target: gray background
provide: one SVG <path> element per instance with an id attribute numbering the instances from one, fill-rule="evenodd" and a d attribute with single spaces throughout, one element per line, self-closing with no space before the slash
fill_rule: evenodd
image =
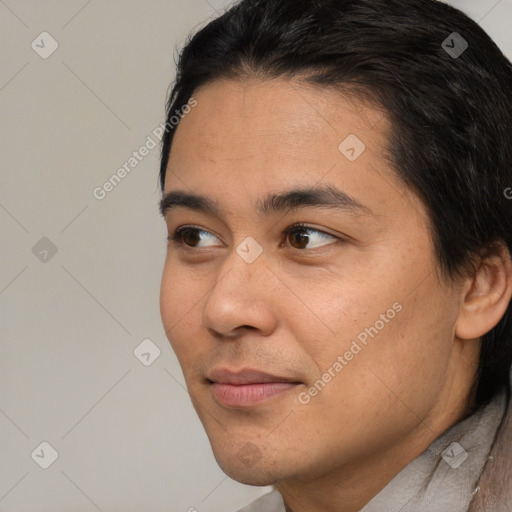
<path id="1" fill-rule="evenodd" d="M 184 390 L 182 373 L 161 327 L 158 300 L 160 275 L 165 255 L 165 227 L 157 212 L 159 146 L 152 150 L 102 201 L 93 197 L 93 189 L 99 187 L 141 147 L 164 118 L 164 104 L 173 73 L 175 48 L 181 46 L 188 32 L 212 17 L 229 2 L 218 0 L 152 0 L 148 1 L 94 0 L 0 0 L 0 141 L 1 147 L 0 208 L 1 257 L 0 276 L 0 510 L 7 512 L 181 511 L 230 512 L 269 490 L 232 482 L 216 465 L 206 437 Z M 512 0 L 462 0 L 449 2 L 467 12 L 487 30 L 510 58 L 512 54 Z M 58 42 L 58 49 L 45 60 L 30 46 L 34 40 L 40 52 L 51 50 L 51 41 L 40 33 L 46 31 Z M 141 360 L 136 358 L 133 351 L 145 338 L 152 341 Z M 39 466 L 52 461 L 51 450 L 41 442 L 49 442 L 59 456 L 47 470 Z"/>

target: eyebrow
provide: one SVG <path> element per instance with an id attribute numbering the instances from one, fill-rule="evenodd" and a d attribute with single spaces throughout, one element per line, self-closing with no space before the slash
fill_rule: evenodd
<path id="1" fill-rule="evenodd" d="M 278 193 L 269 194 L 266 198 L 256 202 L 256 207 L 259 214 L 267 217 L 277 213 L 291 211 L 307 207 L 324 208 L 358 214 L 376 215 L 370 209 L 346 193 L 330 185 L 309 187 L 290 190 Z M 171 209 L 181 207 L 219 217 L 223 216 L 223 209 L 217 200 L 202 195 L 180 191 L 170 191 L 162 197 L 159 207 L 161 213 L 164 218 Z"/>

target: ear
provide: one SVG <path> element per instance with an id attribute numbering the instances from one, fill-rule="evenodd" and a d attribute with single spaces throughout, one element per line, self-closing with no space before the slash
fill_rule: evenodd
<path id="1" fill-rule="evenodd" d="M 502 244 L 497 250 L 485 256 L 481 257 L 478 269 L 472 276 L 467 278 L 463 287 L 463 293 L 459 316 L 455 328 L 455 335 L 461 339 L 473 339 L 481 337 L 497 325 L 507 310 L 512 296 L 512 262 L 509 250 Z"/>

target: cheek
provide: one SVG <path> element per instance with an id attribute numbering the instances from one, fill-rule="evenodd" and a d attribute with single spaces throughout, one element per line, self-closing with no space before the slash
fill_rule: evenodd
<path id="1" fill-rule="evenodd" d="M 204 284 L 184 276 L 177 265 L 168 261 L 165 265 L 162 276 L 160 292 L 160 310 L 163 326 L 171 345 L 179 359 L 186 357 L 196 344 L 188 342 L 200 323 L 197 319 L 201 305 L 201 297 L 205 296 Z"/>
<path id="2" fill-rule="evenodd" d="M 452 328 L 453 320 L 448 310 L 443 309 L 441 304 L 435 299 L 429 303 L 429 295 L 419 291 L 418 295 L 402 298 L 399 302 L 401 308 L 388 323 L 380 319 L 380 314 L 391 317 L 385 311 L 375 311 L 362 331 L 353 334 L 352 338 L 362 348 L 345 369 L 345 379 L 337 384 L 350 387 L 354 408 L 358 402 L 370 399 L 369 406 L 373 403 L 377 409 L 382 409 L 382 403 L 387 403 L 392 415 L 403 418 L 403 421 L 415 421 L 415 415 L 424 418 L 439 400 L 449 375 L 450 356 L 452 347 Z M 362 338 L 366 343 L 359 343 Z"/>
<path id="3" fill-rule="evenodd" d="M 180 316 L 180 304 L 176 299 L 178 293 L 183 284 L 177 277 L 175 272 L 173 272 L 171 264 L 166 262 L 162 275 L 160 289 L 160 312 L 165 331 L 169 335 L 173 325 Z"/>
<path id="4" fill-rule="evenodd" d="M 295 322 L 291 329 L 297 336 L 318 368 L 322 370 L 331 366 L 338 356 L 350 350 L 351 344 L 359 336 L 363 342 L 369 337 L 364 328 L 371 328 L 379 319 L 379 315 L 391 308 L 394 302 L 389 290 L 377 288 L 365 280 L 350 276 L 336 275 L 329 279 L 324 279 L 321 283 L 308 287 L 298 281 L 293 286 L 295 294 L 300 297 L 301 301 L 291 301 L 289 296 L 284 304 L 289 304 L 286 314 L 288 318 L 296 319 L 300 310 L 300 323 Z"/>
<path id="5" fill-rule="evenodd" d="M 401 399 L 411 406 L 420 396 L 424 401 L 424 407 L 428 408 L 441 391 L 448 371 L 452 346 L 454 324 L 456 317 L 456 303 L 436 286 L 432 276 L 412 292 L 403 278 L 402 285 L 394 285 L 365 281 L 348 280 L 340 287 L 327 287 L 322 294 L 309 294 L 326 328 L 303 338 L 303 345 L 316 367 L 316 379 L 324 377 L 333 383 L 322 398 L 347 405 L 357 409 L 358 404 L 368 403 L 370 397 L 380 397 L 386 400 Z"/>

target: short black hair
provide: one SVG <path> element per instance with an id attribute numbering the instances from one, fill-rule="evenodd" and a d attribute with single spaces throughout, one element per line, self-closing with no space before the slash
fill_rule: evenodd
<path id="1" fill-rule="evenodd" d="M 220 79 L 275 78 L 294 78 L 368 98 L 388 115 L 392 127 L 388 150 L 396 174 L 423 202 L 429 215 L 431 235 L 439 271 L 445 278 L 454 278 L 467 272 L 478 256 L 505 246 L 512 254 L 512 202 L 505 193 L 512 185 L 512 64 L 480 26 L 459 10 L 436 0 L 241 0 L 188 39 L 179 57 L 176 78 L 167 102 L 167 130 L 162 141 L 160 184 L 164 190 L 166 169 L 176 124 L 170 122 L 174 112 L 186 105 L 198 87 Z M 510 393 L 510 373 L 512 358 L 512 310 L 510 302 L 507 311 L 496 327 L 482 337 L 482 349 L 474 388 L 477 406 L 487 403 L 503 387 Z"/>

